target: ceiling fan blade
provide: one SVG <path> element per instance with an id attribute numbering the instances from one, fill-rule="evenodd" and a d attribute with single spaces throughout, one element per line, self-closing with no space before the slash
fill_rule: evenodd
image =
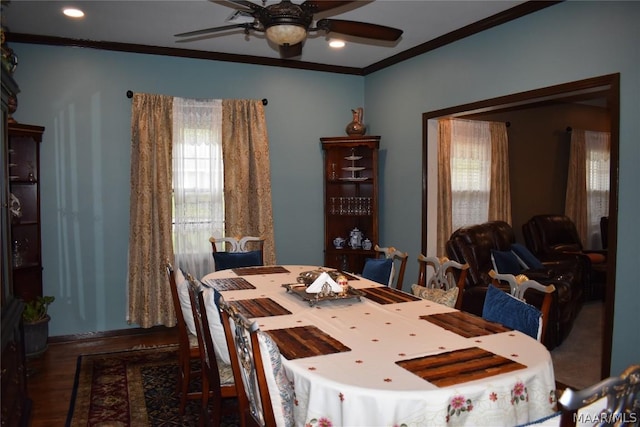
<path id="1" fill-rule="evenodd" d="M 335 32 L 343 34 L 372 39 L 391 41 L 395 41 L 399 39 L 403 32 L 402 30 L 380 25 L 353 21 L 326 19 L 321 19 L 316 24 L 316 29 L 324 30 L 328 32 Z"/>
<path id="2" fill-rule="evenodd" d="M 263 7 L 247 0 L 226 0 L 226 1 L 239 5 L 244 6 L 254 11 L 259 11 L 265 8 L 263 8 Z"/>
<path id="3" fill-rule="evenodd" d="M 301 42 L 294 45 L 280 45 L 279 48 L 281 58 L 286 59 L 300 56 L 302 52 L 303 43 Z"/>
<path id="4" fill-rule="evenodd" d="M 189 37 L 203 35 L 223 31 L 236 28 L 245 28 L 245 30 L 249 30 L 253 27 L 251 23 L 238 23 L 240 24 L 235 24 L 199 30 L 177 34 L 173 35 L 176 37 Z"/>
<path id="5" fill-rule="evenodd" d="M 308 0 L 299 5 L 304 9 L 309 11 L 313 14 L 314 13 L 323 12 L 335 8 L 348 4 L 357 2 L 357 0 L 346 1 L 326 0 Z"/>

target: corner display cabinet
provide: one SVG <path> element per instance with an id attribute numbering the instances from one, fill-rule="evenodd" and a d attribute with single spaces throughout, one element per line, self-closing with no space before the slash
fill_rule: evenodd
<path id="1" fill-rule="evenodd" d="M 31 401 L 28 397 L 27 388 L 26 363 L 24 347 L 22 313 L 24 306 L 23 302 L 14 294 L 13 279 L 12 239 L 13 227 L 10 210 L 10 195 L 13 191 L 12 172 L 13 157 L 9 143 L 9 127 L 14 125 L 8 123 L 11 111 L 10 105 L 19 91 L 18 86 L 6 70 L 2 66 L 2 120 L 1 124 L 2 142 L 0 149 L 0 163 L 2 170 L 0 177 L 0 229 L 1 251 L 0 273 L 2 281 L 1 308 L 1 371 L 0 418 L 2 426 L 27 426 L 30 416 Z"/>
<path id="2" fill-rule="evenodd" d="M 350 136 L 346 137 L 330 137 L 320 138 L 324 155 L 324 240 L 325 266 L 338 269 L 346 272 L 361 273 L 366 258 L 375 257 L 375 253 L 372 249 L 378 242 L 378 162 L 379 136 Z"/>
<path id="3" fill-rule="evenodd" d="M 40 216 L 39 159 L 39 151 L 44 127 L 13 123 L 9 123 L 8 128 L 8 136 L 9 186 L 10 190 L 9 199 L 9 206 L 11 221 L 11 248 L 13 284 L 14 295 L 26 301 L 30 301 L 42 295 L 42 278 Z"/>

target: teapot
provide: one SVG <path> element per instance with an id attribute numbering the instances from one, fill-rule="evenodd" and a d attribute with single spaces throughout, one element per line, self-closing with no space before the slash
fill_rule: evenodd
<path id="1" fill-rule="evenodd" d="M 349 246 L 353 249 L 361 248 L 362 244 L 363 233 L 356 227 L 350 232 Z"/>
<path id="2" fill-rule="evenodd" d="M 333 241 L 333 243 L 336 249 L 341 249 L 344 247 L 345 243 L 345 239 L 341 237 L 336 237 Z"/>

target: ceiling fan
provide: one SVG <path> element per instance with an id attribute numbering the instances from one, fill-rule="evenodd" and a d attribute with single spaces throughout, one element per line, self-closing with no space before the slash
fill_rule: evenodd
<path id="1" fill-rule="evenodd" d="M 176 34 L 175 37 L 191 37 L 209 34 L 237 28 L 244 28 L 245 35 L 252 31 L 265 32 L 267 39 L 278 45 L 281 58 L 291 58 L 301 55 L 303 43 L 309 32 L 318 31 L 332 32 L 371 39 L 387 41 L 397 41 L 404 31 L 381 25 L 353 21 L 330 19 L 320 19 L 312 26 L 314 13 L 323 12 L 358 1 L 356 0 L 346 1 L 328 0 L 307 0 L 300 4 L 295 4 L 288 0 L 283 0 L 279 3 L 266 6 L 262 6 L 247 0 L 225 0 L 231 3 L 245 7 L 240 10 L 255 19 L 251 22 L 240 23 Z"/>

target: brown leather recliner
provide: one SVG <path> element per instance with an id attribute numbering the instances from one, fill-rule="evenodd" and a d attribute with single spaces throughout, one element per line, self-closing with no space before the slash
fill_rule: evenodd
<path id="1" fill-rule="evenodd" d="M 447 254 L 449 258 L 461 263 L 468 263 L 469 267 L 460 309 L 481 316 L 488 285 L 493 282 L 487 273 L 494 268 L 491 256 L 492 251 L 510 251 L 515 239 L 512 227 L 504 221 L 493 221 L 461 228 L 452 234 L 446 245 Z M 582 266 L 574 259 L 564 259 L 556 261 L 544 263 L 544 268 L 540 269 L 520 271 L 530 278 L 544 284 L 554 284 L 557 290 L 554 294 L 545 342 L 546 347 L 550 349 L 561 343 L 570 331 L 576 316 L 582 306 Z M 543 295 L 534 293 L 527 297 L 528 302 L 538 307 L 542 304 Z M 505 284 L 501 284 L 501 288 L 508 292 L 510 288 Z"/>
<path id="2" fill-rule="evenodd" d="M 602 294 L 604 283 L 606 279 L 607 264 L 606 251 L 598 250 L 584 250 L 574 222 L 567 215 L 553 214 L 544 214 L 534 216 L 522 226 L 522 230 L 526 245 L 532 253 L 542 261 L 547 261 L 577 257 L 583 264 L 585 272 L 583 287 L 586 299 L 591 299 Z"/>

